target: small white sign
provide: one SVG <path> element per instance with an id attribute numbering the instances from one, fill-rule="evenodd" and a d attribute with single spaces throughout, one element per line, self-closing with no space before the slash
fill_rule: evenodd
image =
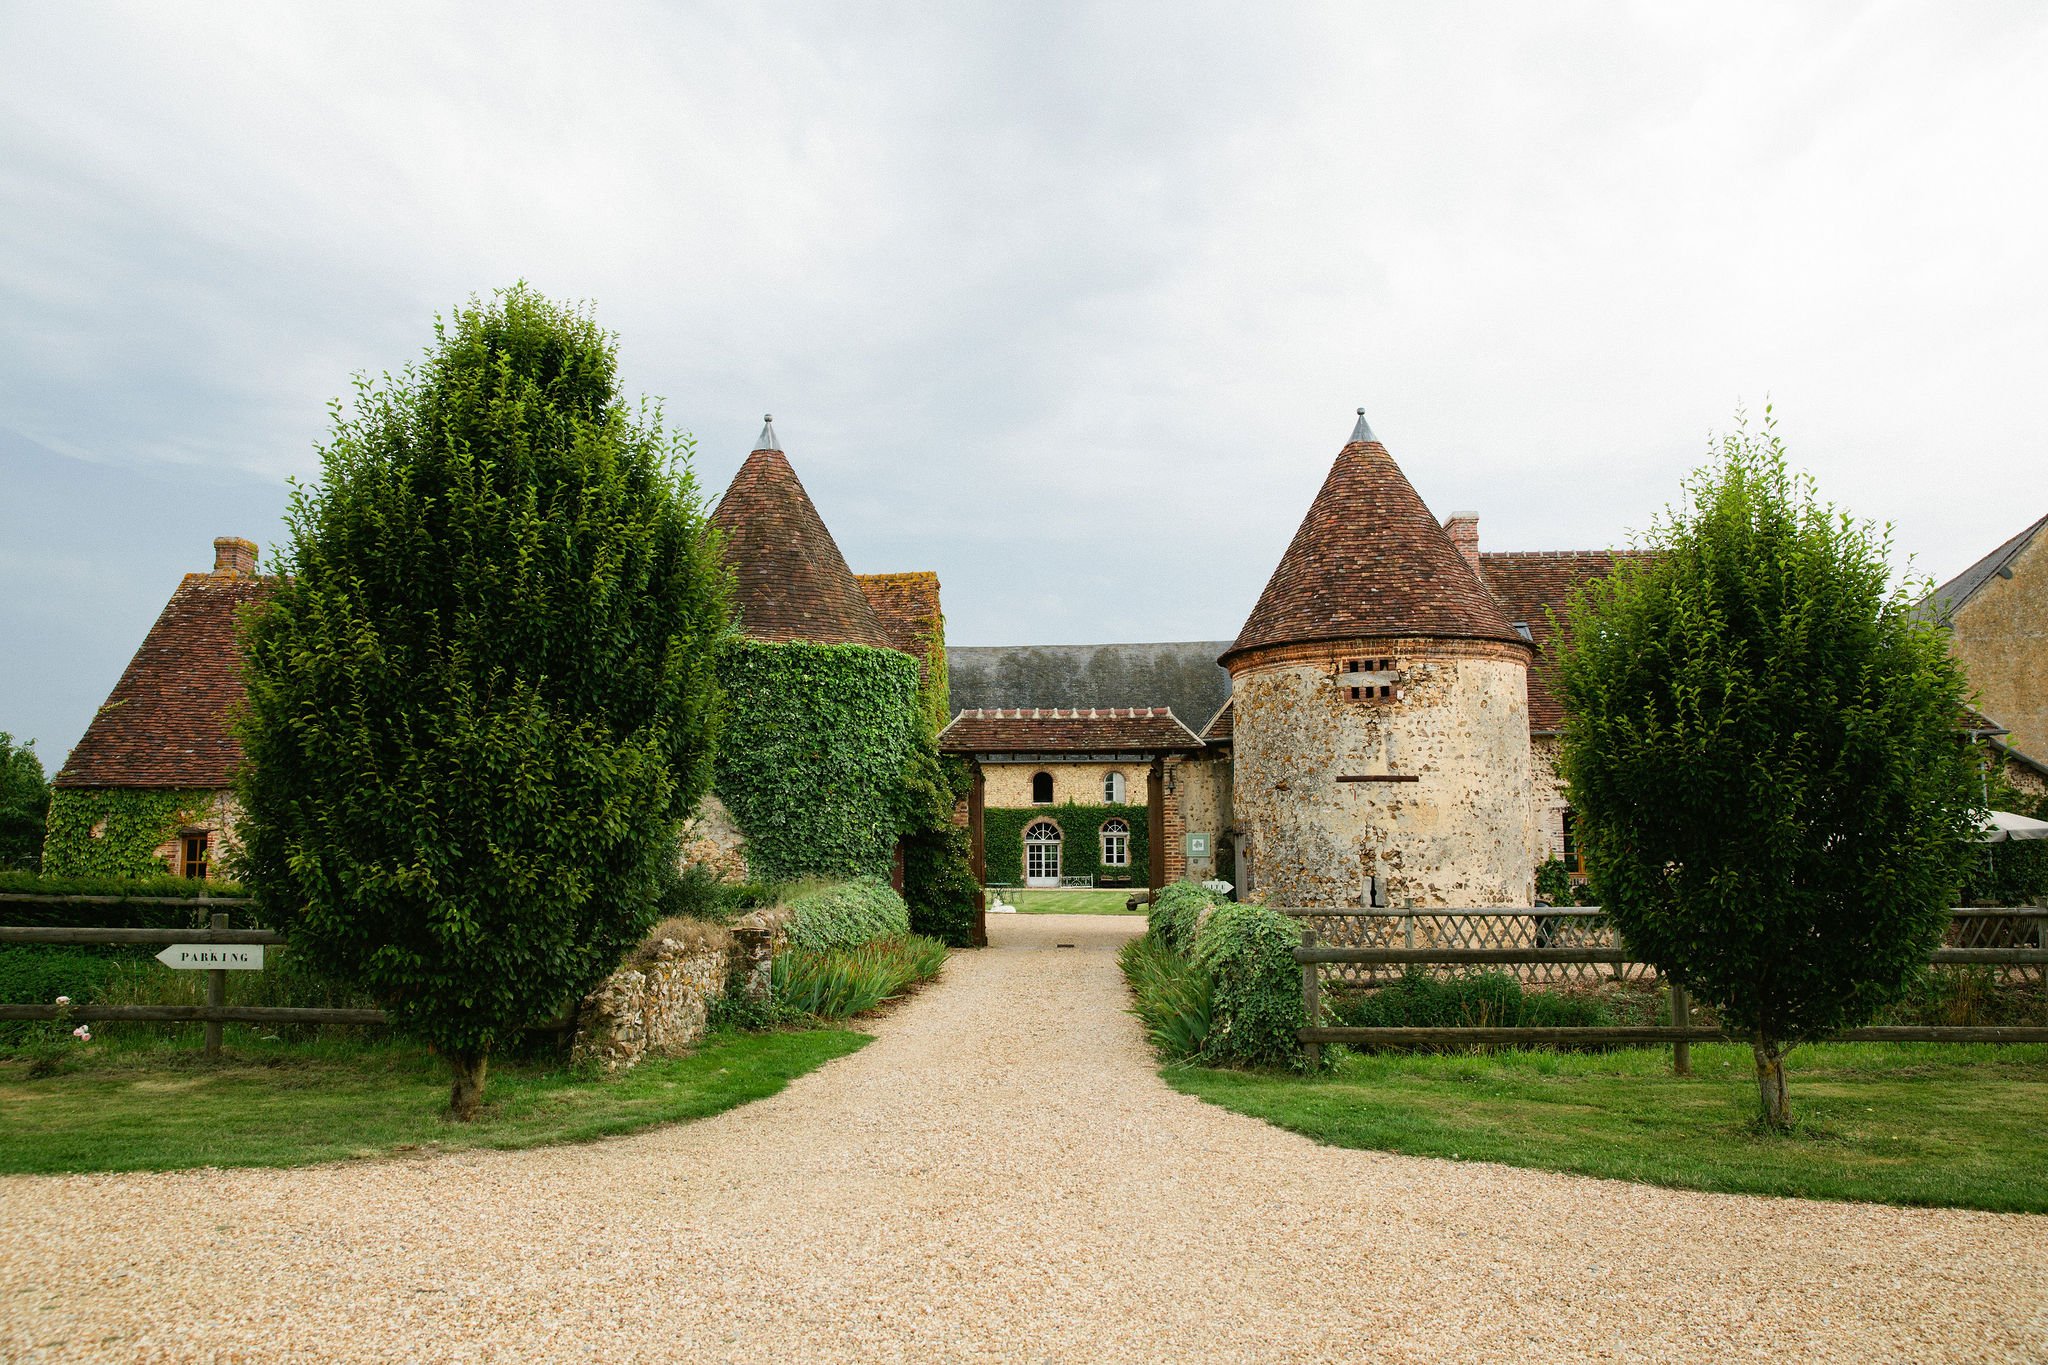
<path id="1" fill-rule="evenodd" d="M 263 966 L 263 945 L 229 945 L 173 944 L 156 955 L 158 961 L 173 969 L 202 970 L 261 970 Z"/>

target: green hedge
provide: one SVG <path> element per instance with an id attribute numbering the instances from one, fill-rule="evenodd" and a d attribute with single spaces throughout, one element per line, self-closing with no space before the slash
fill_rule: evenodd
<path id="1" fill-rule="evenodd" d="M 904 897 L 908 901 L 912 932 L 957 947 L 971 943 L 979 891 L 971 864 L 971 834 L 966 828 L 950 826 L 910 836 L 905 843 Z"/>
<path id="2" fill-rule="evenodd" d="M 129 896 L 195 898 L 202 896 L 231 897 L 242 895 L 242 888 L 231 882 L 173 877 L 159 871 L 153 876 L 130 878 L 64 876 L 18 872 L 0 872 L 0 891 L 50 895 Z M 206 910 L 165 905 L 43 904 L 0 903 L 0 924 L 31 926 L 151 928 L 197 928 Z M 233 912 L 236 927 L 261 927 L 251 908 L 238 906 Z"/>
<path id="3" fill-rule="evenodd" d="M 52 793 L 41 870 L 54 875 L 125 878 L 162 876 L 167 870 L 153 850 L 175 837 L 181 826 L 199 821 L 210 812 L 215 793 L 207 790 L 99 789 L 57 788 Z"/>
<path id="4" fill-rule="evenodd" d="M 1419 967 L 1411 967 L 1398 979 L 1372 990 L 1339 995 L 1331 1000 L 1331 1018 L 1342 1025 L 1360 1027 L 1545 1027 L 1596 1026 L 1612 1023 L 1609 1012 L 1596 1000 L 1553 993 L 1526 991 L 1515 977 L 1497 971 L 1464 976 L 1438 977 Z"/>
<path id="5" fill-rule="evenodd" d="M 1185 954 L 1190 950 L 1202 914 L 1224 903 L 1224 898 L 1193 881 L 1180 881 L 1160 889 L 1153 898 L 1148 916 L 1148 930 L 1165 946 L 1175 952 Z"/>
<path id="6" fill-rule="evenodd" d="M 745 835 L 750 872 L 760 879 L 780 881 L 807 875 L 840 876 L 887 873 L 902 822 L 905 780 L 921 730 L 918 664 L 895 650 L 864 646 L 733 640 L 719 651 L 718 677 L 726 696 L 726 719 L 717 759 L 716 789 Z"/>
<path id="7" fill-rule="evenodd" d="M 1301 968 L 1291 956 L 1300 943 L 1300 927 L 1294 920 L 1264 905 L 1230 902 L 1217 907 L 1199 929 L 1189 958 L 1213 980 L 1212 1022 L 1202 1051 L 1206 1061 L 1232 1065 L 1301 1067 L 1305 1055 L 1295 1033 L 1305 1024 Z"/>
<path id="8" fill-rule="evenodd" d="M 1123 879 L 1138 887 L 1149 883 L 1148 808 L 1143 804 L 1063 804 L 1020 808 L 985 808 L 983 819 L 985 867 L 990 881 L 1004 884 L 1021 882 L 1024 875 L 1023 832 L 1031 823 L 1050 818 L 1063 833 L 1062 870 L 1064 876 L 1094 876 L 1099 886 L 1105 876 Z M 1123 819 L 1130 829 L 1130 861 L 1127 867 L 1106 868 L 1101 865 L 1100 829 L 1111 818 Z"/>
<path id="9" fill-rule="evenodd" d="M 880 877 L 864 877 L 800 893 L 785 903 L 792 916 L 788 926 L 788 946 L 811 951 L 854 948 L 879 938 L 907 935 L 910 931 L 908 907 L 902 898 Z"/>

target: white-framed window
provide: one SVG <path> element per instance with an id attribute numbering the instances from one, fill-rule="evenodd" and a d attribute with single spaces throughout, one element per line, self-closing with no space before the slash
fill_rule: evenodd
<path id="1" fill-rule="evenodd" d="M 1101 864 L 1106 867 L 1128 867 L 1130 862 L 1129 841 L 1130 837 L 1128 824 L 1123 819 L 1110 819 L 1101 826 Z"/>
<path id="2" fill-rule="evenodd" d="M 1106 774 L 1103 781 L 1103 799 L 1105 804 L 1123 804 L 1126 799 L 1126 780 L 1122 771 L 1111 771 Z"/>
<path id="3" fill-rule="evenodd" d="M 1053 779 L 1050 773 L 1042 771 L 1034 774 L 1031 780 L 1032 786 L 1032 805 L 1048 805 L 1053 803 Z"/>
<path id="4" fill-rule="evenodd" d="M 1057 825 L 1050 821 L 1038 821 L 1028 826 L 1023 834 L 1026 885 L 1045 886 L 1058 886 L 1061 874 L 1061 853 L 1063 836 Z"/>

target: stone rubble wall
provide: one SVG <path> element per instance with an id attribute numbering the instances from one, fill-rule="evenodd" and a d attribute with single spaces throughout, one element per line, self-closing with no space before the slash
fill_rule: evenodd
<path id="1" fill-rule="evenodd" d="M 707 934 L 696 945 L 662 938 L 644 960 L 623 965 L 579 1003 L 571 1064 L 593 1063 L 608 1073 L 629 1069 L 647 1057 L 681 1056 L 705 1036 L 712 1003 L 734 988 L 756 999 L 767 998 L 773 954 L 786 943 L 788 913 L 776 909 L 752 913 L 725 931 Z"/>
<path id="2" fill-rule="evenodd" d="M 692 818 L 684 824 L 680 833 L 679 866 L 704 865 L 724 881 L 743 882 L 749 878 L 744 836 L 731 812 L 716 795 L 706 795 Z"/>

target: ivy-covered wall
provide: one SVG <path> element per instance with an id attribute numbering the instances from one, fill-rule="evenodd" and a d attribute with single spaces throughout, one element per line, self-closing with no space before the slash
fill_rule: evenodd
<path id="1" fill-rule="evenodd" d="M 923 730 L 917 661 L 895 650 L 852 644 L 772 643 L 741 639 L 721 646 L 717 673 L 726 697 L 726 717 L 717 760 L 715 789 L 745 834 L 750 872 L 762 880 L 786 880 L 808 874 L 839 876 L 889 873 L 895 843 L 903 825 L 905 775 Z"/>
<path id="2" fill-rule="evenodd" d="M 214 822 L 216 792 L 204 790 L 111 789 L 58 788 L 52 791 L 41 868 L 47 875 L 126 878 L 162 876 L 168 869 L 154 852 L 176 835 L 182 825 Z"/>
<path id="3" fill-rule="evenodd" d="M 1024 878 L 1022 831 L 1036 820 L 1051 819 L 1063 834 L 1062 876 L 1094 876 L 1099 886 L 1106 878 L 1117 883 L 1143 887 L 1148 879 L 1148 808 L 1142 804 L 1067 804 L 1020 808 L 986 808 L 983 817 L 984 856 L 988 879 L 994 883 L 1019 884 Z M 1102 867 L 1100 831 L 1105 820 L 1122 819 L 1130 829 L 1130 862 L 1124 867 Z"/>

